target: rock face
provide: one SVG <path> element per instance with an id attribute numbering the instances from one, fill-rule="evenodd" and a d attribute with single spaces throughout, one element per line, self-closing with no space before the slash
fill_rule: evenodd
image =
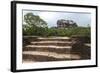
<path id="1" fill-rule="evenodd" d="M 57 21 L 57 27 L 60 28 L 64 28 L 73 27 L 77 27 L 77 23 L 72 20 L 69 20 L 61 19 Z"/>

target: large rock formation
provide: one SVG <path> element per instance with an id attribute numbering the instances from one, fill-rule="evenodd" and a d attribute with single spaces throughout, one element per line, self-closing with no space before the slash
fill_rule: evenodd
<path id="1" fill-rule="evenodd" d="M 77 27 L 77 23 L 72 20 L 69 20 L 61 19 L 57 21 L 57 27 L 60 28 L 64 28 L 73 27 Z"/>

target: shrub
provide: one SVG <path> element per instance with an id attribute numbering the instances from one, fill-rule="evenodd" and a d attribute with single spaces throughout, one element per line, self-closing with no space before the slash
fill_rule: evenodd
<path id="1" fill-rule="evenodd" d="M 66 36 L 70 37 L 74 35 L 82 35 L 80 36 L 90 37 L 91 33 L 90 32 L 90 28 L 88 27 L 81 27 L 67 28 L 61 28 L 63 29 L 59 28 L 45 28 L 39 27 L 36 27 L 32 28 L 28 28 L 25 30 L 23 30 L 23 35 L 27 35 L 40 36 Z"/>

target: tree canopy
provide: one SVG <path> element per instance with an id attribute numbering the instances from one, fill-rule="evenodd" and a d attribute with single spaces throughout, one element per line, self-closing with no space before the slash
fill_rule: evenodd
<path id="1" fill-rule="evenodd" d="M 35 15 L 32 13 L 28 13 L 24 15 L 24 19 L 23 28 L 23 34 L 26 35 L 35 35 L 40 34 L 44 32 L 43 29 L 44 31 L 47 27 L 47 23 L 37 15 Z M 41 29 L 41 30 L 40 31 L 40 29 Z"/>
<path id="2" fill-rule="evenodd" d="M 24 15 L 24 21 L 27 25 L 31 26 L 42 27 L 47 27 L 47 23 L 37 15 L 35 15 L 32 13 L 26 13 L 28 14 Z"/>

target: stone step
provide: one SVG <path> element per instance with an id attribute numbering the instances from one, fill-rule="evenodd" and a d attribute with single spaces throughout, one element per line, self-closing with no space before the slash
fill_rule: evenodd
<path id="1" fill-rule="evenodd" d="M 71 39 L 68 37 L 40 37 L 37 39 Z"/>
<path id="2" fill-rule="evenodd" d="M 49 45 L 62 46 L 71 46 L 72 44 L 72 42 L 59 41 L 35 41 L 30 43 L 33 45 Z"/>
<path id="3" fill-rule="evenodd" d="M 50 46 L 46 45 L 37 45 L 39 46 L 35 45 L 28 45 L 24 47 L 31 48 L 52 48 L 61 49 L 65 49 L 63 48 L 67 49 L 71 49 L 73 47 L 71 46 L 61 46 L 49 45 Z"/>
<path id="4" fill-rule="evenodd" d="M 71 47 L 72 46 L 64 46 L 66 47 L 62 46 L 54 46 L 50 45 L 48 46 L 44 46 L 40 45 L 42 46 L 33 45 L 29 45 L 25 47 L 24 46 L 23 51 L 41 51 L 50 52 L 63 53 L 70 53 Z"/>
<path id="5" fill-rule="evenodd" d="M 44 38 L 40 37 L 36 39 L 39 41 L 69 41 L 72 40 L 68 37 L 52 37 Z"/>
<path id="6" fill-rule="evenodd" d="M 41 61 L 39 62 L 46 61 L 54 61 L 67 60 L 79 60 L 80 58 L 80 56 L 76 54 L 61 54 L 50 52 L 46 52 L 32 51 L 23 51 L 23 62 L 25 62 L 25 60 L 28 61 L 34 61 L 32 62 Z"/>
<path id="7" fill-rule="evenodd" d="M 37 41 L 71 41 L 71 39 L 37 39 Z"/>
<path id="8" fill-rule="evenodd" d="M 53 37 L 55 36 L 51 37 L 36 37 L 32 36 L 34 37 L 30 36 L 32 37 L 24 36 L 24 38 L 22 39 L 29 41 L 68 41 L 72 40 L 68 37 Z"/>
<path id="9" fill-rule="evenodd" d="M 23 48 L 23 51 L 37 51 L 46 52 L 50 52 L 63 53 L 70 53 L 71 50 L 69 49 L 62 49 L 50 48 L 49 49 L 45 48 Z"/>

